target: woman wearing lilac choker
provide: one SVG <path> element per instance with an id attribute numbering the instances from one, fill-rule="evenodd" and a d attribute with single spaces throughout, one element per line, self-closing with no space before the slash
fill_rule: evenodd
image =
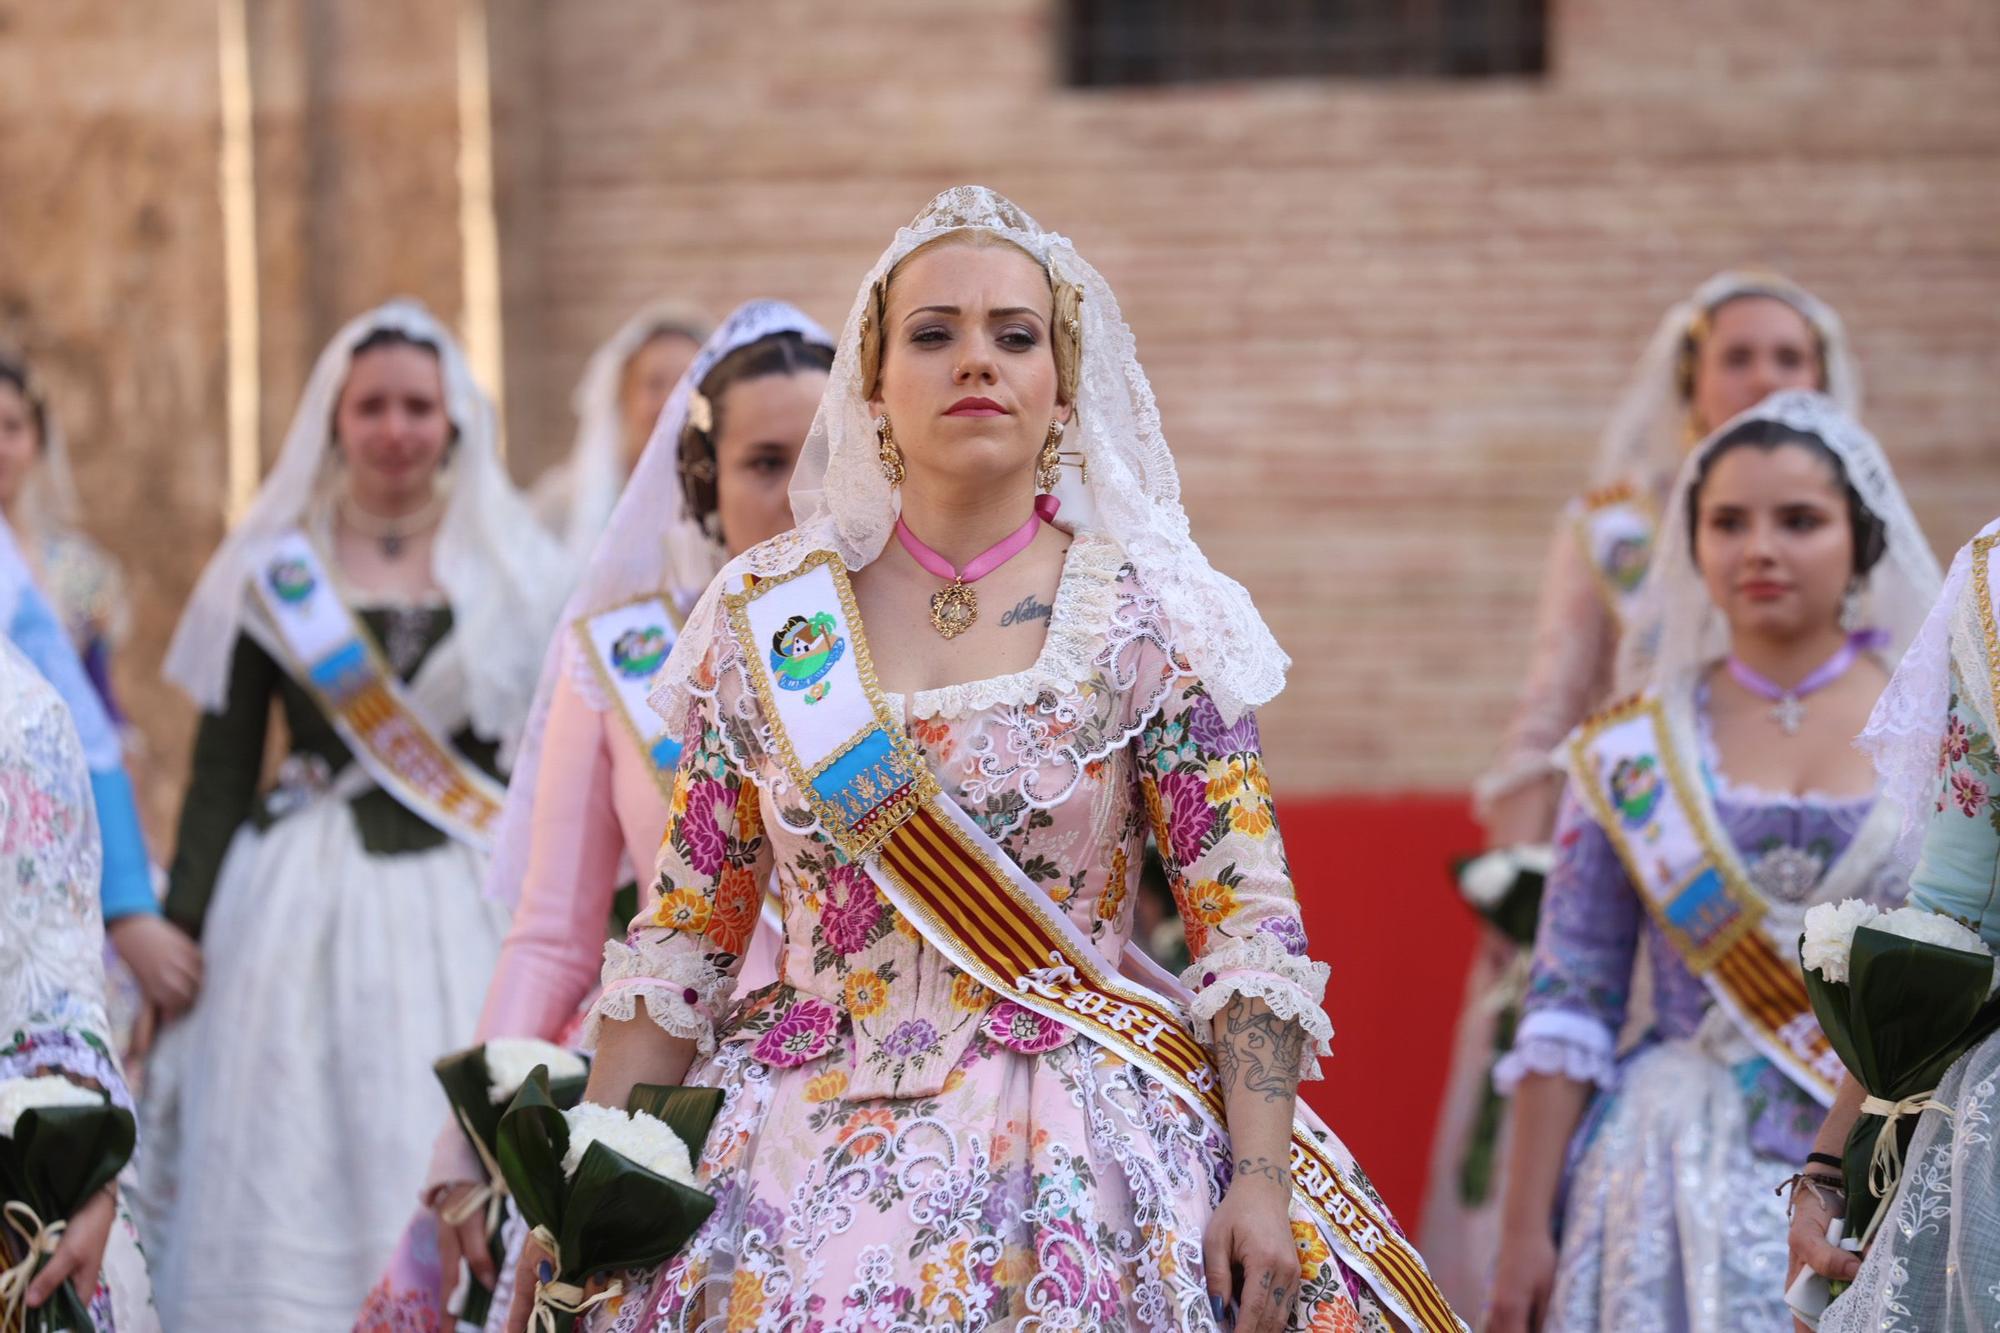
<path id="1" fill-rule="evenodd" d="M 1496 1079 L 1517 1099 L 1499 1261 L 1485 1327 L 1497 1333 L 1534 1329 L 1787 1330 L 1785 1200 L 1776 1192 L 1803 1158 L 1841 1071 L 1811 1015 L 1796 959 L 1803 912 L 1818 902 L 1902 895 L 1891 854 L 1900 819 L 1876 794 L 1869 763 L 1850 745 L 1937 593 L 1941 573 L 1875 441 L 1826 396 L 1790 389 L 1727 424 L 1691 454 L 1673 491 L 1650 573 L 1662 626 L 1646 689 L 1583 724 L 1564 746 L 1570 772 L 1521 1027 Z M 1655 1027 L 1622 1061 L 1614 1048 L 1642 938 L 1655 980 Z"/>

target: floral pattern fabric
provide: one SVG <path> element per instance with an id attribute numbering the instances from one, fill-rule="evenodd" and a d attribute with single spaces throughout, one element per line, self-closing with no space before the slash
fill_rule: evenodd
<path id="1" fill-rule="evenodd" d="M 636 1276 L 610 1327 L 753 1329 L 1214 1327 L 1202 1271 L 1201 1232 L 1228 1183 L 1228 1147 L 1151 1077 L 985 989 L 947 963 L 818 830 L 784 775 L 732 640 L 719 633 L 687 724 L 656 900 L 607 951 L 606 990 L 592 1021 L 644 1014 L 701 1052 L 687 1081 L 721 1087 L 727 1098 L 698 1170 L 721 1205 L 685 1252 L 656 1274 Z M 1114 963 L 1131 934 L 1133 891 L 1148 830 L 1157 838 L 1188 927 L 1198 1020 L 1238 994 L 1256 995 L 1310 1033 L 1304 1072 L 1314 1073 L 1332 1032 L 1320 1008 L 1326 969 L 1308 957 L 1252 717 L 1228 724 L 1174 651 L 1152 599 L 1109 545 L 1085 535 L 1071 548 L 1041 663 L 1018 676 L 904 700 L 910 734 L 947 790 Z M 760 884 L 775 867 L 788 939 L 778 983 L 727 1005 Z M 1318 1256 L 1295 1325 L 1323 1330 L 1385 1326 L 1369 1297 L 1329 1253 Z"/>
<path id="2" fill-rule="evenodd" d="M 0 1080 L 56 1073 L 101 1090 L 130 1111 L 133 1101 L 113 1051 L 106 1011 L 99 887 L 102 855 L 89 775 L 75 728 L 60 697 L 16 648 L 0 638 Z M 158 1328 L 135 1230 L 121 1200 L 97 1289 L 87 1303 L 94 1333 L 144 1333 Z"/>

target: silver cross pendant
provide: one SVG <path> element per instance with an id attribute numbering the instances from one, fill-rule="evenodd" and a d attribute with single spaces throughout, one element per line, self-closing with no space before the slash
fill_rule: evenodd
<path id="1" fill-rule="evenodd" d="M 1783 695 L 1769 713 L 1788 737 L 1797 735 L 1803 723 L 1805 715 L 1805 704 L 1796 696 L 1788 693 Z"/>

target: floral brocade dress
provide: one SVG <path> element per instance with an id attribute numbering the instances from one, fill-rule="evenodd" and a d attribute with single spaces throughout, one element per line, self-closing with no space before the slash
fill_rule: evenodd
<path id="1" fill-rule="evenodd" d="M 698 1046 L 688 1081 L 727 1093 L 698 1169 L 719 1207 L 687 1248 L 658 1271 L 635 1275 L 596 1326 L 635 1329 L 1214 1329 L 1201 1256 L 1203 1231 L 1228 1182 L 1228 1146 L 1154 1079 L 1059 1026 L 993 995 L 948 964 L 822 834 L 785 778 L 736 645 L 720 625 L 698 678 L 660 866 L 660 899 L 606 955 L 606 991 L 591 1024 L 637 1012 Z M 1188 930 L 1198 1035 L 1233 996 L 1256 996 L 1309 1034 L 1302 1073 L 1315 1077 L 1332 1031 L 1320 1007 L 1327 969 L 1309 958 L 1251 716 L 1229 725 L 1179 660 L 1161 613 L 1113 543 L 1084 533 L 1070 549 L 1041 657 L 1025 672 L 890 700 L 945 789 L 1114 962 L 1129 939 L 1139 866 L 1149 828 L 1157 838 Z M 1389 1327 L 1366 1288 L 1321 1248 L 1311 1249 L 1294 1327 L 1328 1330 Z M 775 864 L 787 930 L 778 983 L 729 1005 L 731 975 L 756 919 L 759 888 Z"/>

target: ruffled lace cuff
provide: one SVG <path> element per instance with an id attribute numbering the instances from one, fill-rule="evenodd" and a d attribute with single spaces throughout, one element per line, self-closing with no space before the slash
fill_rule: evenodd
<path id="1" fill-rule="evenodd" d="M 1518 1028 L 1513 1048 L 1496 1063 L 1493 1073 L 1494 1088 L 1504 1096 L 1511 1096 L 1523 1078 L 1531 1074 L 1549 1075 L 1608 1088 L 1616 1079 L 1615 1034 L 1602 1021 L 1574 1011 L 1549 1009 L 1527 1013 Z"/>
<path id="2" fill-rule="evenodd" d="M 715 1018 L 734 991 L 733 979 L 685 943 L 641 941 L 635 944 L 607 941 L 602 976 L 603 991 L 585 1022 L 581 1042 L 585 1050 L 595 1052 L 602 1021 L 628 1021 L 636 1016 L 640 999 L 645 1001 L 645 1014 L 667 1035 L 696 1042 L 698 1056 L 711 1055 L 715 1048 Z"/>
<path id="3" fill-rule="evenodd" d="M 1333 1028 L 1321 1005 L 1330 970 L 1327 964 L 1290 953 L 1279 939 L 1261 932 L 1244 938 L 1232 938 L 1210 951 L 1181 974 L 1180 982 L 1195 994 L 1188 1007 L 1197 1038 L 1212 1050 L 1215 1044 L 1214 1017 L 1239 994 L 1261 999 L 1277 1018 L 1297 1024 L 1308 1037 L 1298 1072 L 1302 1082 L 1320 1079 L 1319 1059 L 1331 1055 Z"/>
<path id="4" fill-rule="evenodd" d="M 0 1081 L 56 1072 L 67 1074 L 75 1080 L 91 1083 L 104 1090 L 115 1105 L 136 1113 L 131 1093 L 117 1064 L 98 1046 L 73 1030 L 59 1028 L 27 1031 L 13 1046 L 0 1055 Z"/>

